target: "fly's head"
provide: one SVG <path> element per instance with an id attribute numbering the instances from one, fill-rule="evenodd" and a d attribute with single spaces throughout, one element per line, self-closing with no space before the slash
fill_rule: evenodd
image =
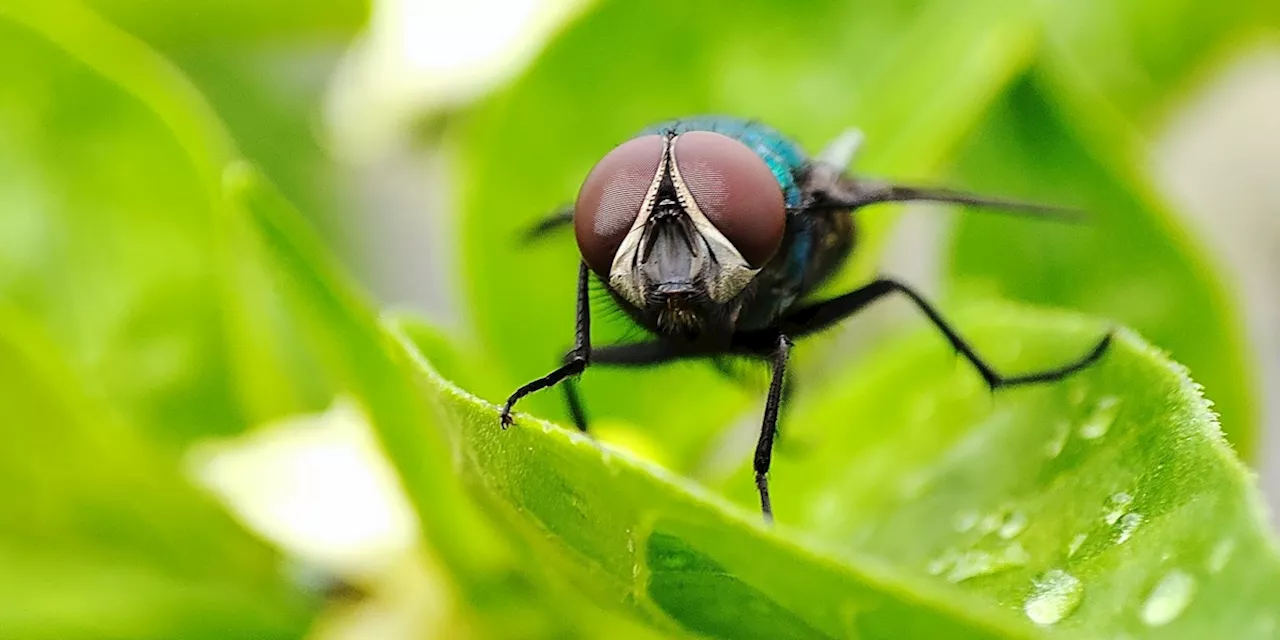
<path id="1" fill-rule="evenodd" d="M 697 131 L 678 134 L 640 136 L 620 145 L 599 161 L 584 182 L 574 207 L 575 234 L 583 260 L 621 298 L 635 307 L 652 328 L 692 339 L 736 314 L 741 294 L 778 249 L 785 231 L 786 211 L 782 188 L 764 161 L 748 147 L 733 138 L 711 132 Z"/>

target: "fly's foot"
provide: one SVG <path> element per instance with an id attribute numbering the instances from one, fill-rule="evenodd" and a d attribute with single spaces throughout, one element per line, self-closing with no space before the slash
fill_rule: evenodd
<path id="1" fill-rule="evenodd" d="M 504 431 L 515 422 L 512 415 L 512 411 L 515 398 L 514 398 L 509 399 L 500 412 L 500 421 L 501 427 Z"/>

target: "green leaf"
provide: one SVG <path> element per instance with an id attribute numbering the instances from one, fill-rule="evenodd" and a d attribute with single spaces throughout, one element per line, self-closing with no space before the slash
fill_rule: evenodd
<path id="1" fill-rule="evenodd" d="M 988 191 L 1017 193 L 1032 198 L 1068 204 L 1090 212 L 1085 225 L 1062 225 L 997 216 L 969 215 L 961 220 L 955 240 L 951 279 L 962 291 L 1082 310 L 1131 326 L 1187 365 L 1220 413 L 1228 437 L 1247 461 L 1254 453 L 1259 419 L 1237 302 L 1231 298 L 1199 244 L 1187 234 L 1136 167 L 1137 137 L 1102 109 L 1094 110 L 1087 127 L 1109 130 L 1108 136 L 1079 136 L 1068 95 L 1046 92 L 1042 76 L 1026 77 L 1007 94 L 974 137 L 957 166 L 963 182 Z"/>
<path id="2" fill-rule="evenodd" d="M 1280 597 L 1280 558 L 1252 477 L 1222 437 L 1212 412 L 1185 371 L 1128 330 L 1121 330 L 1101 361 L 1061 383 L 988 392 L 974 369 L 958 361 L 942 338 L 930 329 L 885 347 L 866 363 L 801 401 L 784 425 L 795 451 L 776 460 L 772 474 L 774 503 L 780 522 L 856 556 L 876 556 L 912 574 L 933 576 L 1043 624 L 1047 636 L 1088 637 L 1230 638 L 1273 637 Z M 1107 325 L 1075 316 L 988 305 L 960 314 L 959 330 L 1004 373 L 1030 372 L 1073 359 L 1092 345 Z M 729 487 L 746 506 L 756 504 L 750 474 L 746 469 Z"/>
<path id="3" fill-rule="evenodd" d="M 867 171 L 918 179 L 936 170 L 1005 84 L 1028 64 L 1036 43 L 1035 16 L 1025 2 L 982 0 L 957 11 L 953 3 L 939 1 L 781 4 L 756 2 L 658 3 L 603 2 L 567 30 L 517 83 L 468 116 L 458 134 L 463 170 L 463 254 L 476 330 L 494 378 L 476 391 L 495 400 L 554 366 L 571 343 L 577 254 L 569 233 L 529 248 L 518 245 L 519 233 L 546 212 L 571 201 L 588 169 L 608 150 L 652 121 L 707 112 L 758 118 L 795 137 L 813 151 L 850 125 L 864 130 L 868 141 L 861 164 Z M 754 404 L 756 397 L 697 364 L 647 372 L 590 371 L 583 379 L 584 396 L 594 416 L 632 422 L 637 436 L 655 439 L 679 469 L 691 468 L 720 428 Z M 883 210 L 862 218 L 857 259 L 833 287 L 849 287 L 870 274 L 893 215 Z M 594 325 L 598 345 L 637 333 L 600 307 Z M 526 408 L 544 415 L 565 416 L 557 393 L 532 396 Z M 635 25 L 662 25 L 656 41 L 655 31 Z"/>
<path id="4" fill-rule="evenodd" d="M 445 407 L 445 422 L 461 441 L 461 472 L 502 519 L 516 523 L 526 536 L 539 542 L 540 555 L 590 593 L 649 618 L 664 616 L 692 632 L 722 638 L 827 637 L 891 638 L 910 637 L 1031 637 L 1031 628 L 1024 620 L 916 576 L 906 575 L 870 556 L 852 556 L 834 563 L 819 544 L 801 544 L 807 537 L 798 530 L 764 527 L 757 513 L 737 510 L 699 487 L 624 452 L 548 423 L 524 417 L 509 431 L 498 428 L 496 406 L 481 401 L 440 378 L 425 360 L 418 360 L 433 398 Z"/>
<path id="5" fill-rule="evenodd" d="M 1229 2 L 1208 3 L 1191 0 L 1142 0 L 1123 2 L 1087 0 L 1069 3 L 1043 3 L 1039 5 L 1047 32 L 1044 60 L 1067 78 L 1076 90 L 1095 94 L 1101 101 L 1096 106 L 1126 120 L 1127 125 L 1152 135 L 1162 125 L 1169 110 L 1177 105 L 1211 69 L 1267 35 L 1273 38 L 1280 32 L 1280 6 L 1267 0 L 1240 0 Z"/>
<path id="6" fill-rule="evenodd" d="M 7 639 L 135 638 L 297 638 L 303 636 L 319 603 L 289 581 L 284 561 L 242 529 L 185 479 L 177 460 L 142 437 L 110 408 L 81 392 L 82 382 L 62 361 L 57 348 L 39 328 L 10 309 L 0 308 L 0 433 L 5 443 L 0 453 L 0 557 L 0 628 Z"/>
<path id="7" fill-rule="evenodd" d="M 231 156 L 230 144 L 197 96 L 162 60 L 75 3 L 57 2 L 0 4 L 0 149 L 0 273 L 0 301 L 18 307 L 50 330 L 76 368 L 103 388 L 139 425 L 153 428 L 165 438 L 182 441 L 195 434 L 236 430 L 242 422 L 231 389 L 213 278 L 217 260 L 212 248 L 212 213 L 219 197 L 217 168 Z"/>
<path id="8" fill-rule="evenodd" d="M 338 36 L 347 37 L 354 35 L 367 21 L 370 9 L 368 0 L 323 0 L 308 2 L 274 0 L 266 2 L 251 0 L 186 0 L 182 2 L 169 2 L 165 0 L 88 0 L 88 4 L 97 12 L 149 42 L 165 45 L 196 45 L 214 43 L 235 43 L 241 47 L 259 42 L 310 41 Z"/>
<path id="9" fill-rule="evenodd" d="M 199 434 L 228 433 L 284 413 L 319 408 L 326 398 L 324 381 L 314 379 L 290 332 L 279 330 L 280 312 L 253 296 L 263 288 L 258 264 L 218 254 L 214 239 L 221 231 L 214 216 L 222 207 L 221 168 L 235 154 L 231 140 L 198 94 L 163 60 L 76 3 L 57 1 L 43 4 L 11 3 L 0 5 L 0 139 L 6 151 L 0 161 L 0 298 L 21 308 L 54 334 L 76 367 L 105 390 L 136 423 L 180 444 Z"/>

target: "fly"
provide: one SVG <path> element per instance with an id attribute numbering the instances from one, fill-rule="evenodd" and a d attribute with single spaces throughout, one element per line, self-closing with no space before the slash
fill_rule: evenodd
<path id="1" fill-rule="evenodd" d="M 1065 209 L 945 189 L 909 186 L 847 175 L 846 171 L 861 141 L 855 131 L 844 134 L 813 159 L 780 132 L 757 122 L 721 116 L 704 116 L 661 123 L 649 128 L 607 153 L 586 176 L 573 208 L 547 218 L 531 231 L 535 236 L 572 223 L 582 259 L 578 269 L 575 339 L 561 366 L 511 393 L 501 412 L 501 425 L 510 426 L 513 406 L 526 395 L 568 380 L 564 390 L 576 427 L 586 432 L 587 418 L 572 378 L 591 366 L 650 366 L 679 360 L 744 357 L 769 363 L 772 373 L 754 460 L 755 481 L 765 519 L 773 519 L 768 477 L 787 367 L 793 341 L 819 332 L 845 320 L 881 298 L 896 293 L 909 299 L 980 374 L 991 390 L 1062 379 L 1099 359 L 1110 345 L 1110 333 L 1079 359 L 1053 369 L 1012 376 L 1001 374 L 985 362 L 928 301 L 903 282 L 882 277 L 844 294 L 816 302 L 806 299 L 847 260 L 855 245 L 854 211 L 877 203 L 919 201 L 945 202 L 1067 216 Z M 600 279 L 615 304 L 652 335 L 651 341 L 593 347 L 590 340 L 589 281 Z"/>

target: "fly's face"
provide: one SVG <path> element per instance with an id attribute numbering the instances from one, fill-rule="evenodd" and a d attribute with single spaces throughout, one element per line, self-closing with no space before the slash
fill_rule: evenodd
<path id="1" fill-rule="evenodd" d="M 575 234 L 583 260 L 619 296 L 663 332 L 696 337 L 711 319 L 737 313 L 735 300 L 777 250 L 785 232 L 786 209 L 782 189 L 766 163 L 748 147 L 731 137 L 704 131 L 637 137 L 615 148 L 591 170 L 581 189 L 574 207 Z"/>

